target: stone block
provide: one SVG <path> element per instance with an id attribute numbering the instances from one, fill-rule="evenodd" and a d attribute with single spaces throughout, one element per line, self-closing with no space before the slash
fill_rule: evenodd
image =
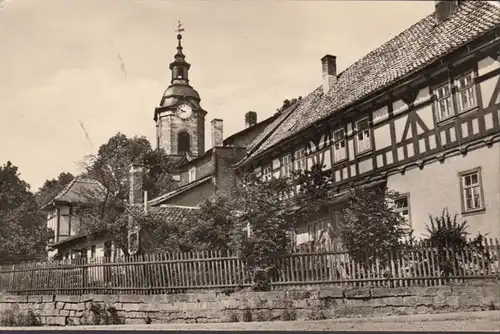
<path id="1" fill-rule="evenodd" d="M 66 317 L 62 316 L 57 316 L 59 317 L 54 317 L 53 324 L 56 325 L 61 326 L 65 326 L 66 324 Z"/>
<path id="2" fill-rule="evenodd" d="M 32 303 L 38 303 L 42 302 L 42 296 L 29 295 L 27 299 L 27 302 Z"/>
<path id="3" fill-rule="evenodd" d="M 55 296 L 53 295 L 43 295 L 42 298 L 42 302 L 46 303 L 49 302 L 54 302 L 54 300 Z"/>
<path id="4" fill-rule="evenodd" d="M 122 310 L 128 312 L 139 311 L 143 311 L 147 310 L 149 306 L 148 304 L 130 303 L 123 303 Z"/>
<path id="5" fill-rule="evenodd" d="M 69 311 L 69 315 L 70 317 L 74 317 L 76 313 L 74 310 L 70 310 L 72 311 Z"/>
<path id="6" fill-rule="evenodd" d="M 59 310 L 64 308 L 65 304 L 64 302 L 56 302 L 56 304 L 55 308 Z"/>
<path id="7" fill-rule="evenodd" d="M 56 295 L 55 297 L 55 301 L 58 302 L 67 302 L 78 303 L 80 300 L 80 296 L 70 295 Z"/>
<path id="8" fill-rule="evenodd" d="M 404 305 L 403 301 L 403 297 L 397 296 L 395 297 L 394 297 L 374 298 L 370 300 L 369 304 L 375 306 L 402 306 Z"/>
<path id="9" fill-rule="evenodd" d="M 452 290 L 452 294 L 457 295 L 463 295 L 461 294 L 470 295 L 477 294 L 481 293 L 481 287 L 473 286 L 454 286 L 450 289 Z"/>
<path id="10" fill-rule="evenodd" d="M 94 295 L 93 297 L 93 301 L 98 302 L 109 304 L 111 304 L 119 301 L 119 296 L 117 295 Z"/>
<path id="11" fill-rule="evenodd" d="M 358 288 L 354 289 L 346 290 L 344 292 L 344 297 L 347 298 L 370 298 L 370 289 L 368 288 Z"/>
<path id="12" fill-rule="evenodd" d="M 377 307 L 374 307 L 373 310 L 373 315 L 376 316 L 386 316 L 393 315 L 394 313 L 394 307 L 392 306 L 381 306 Z"/>
<path id="13" fill-rule="evenodd" d="M 124 303 L 143 303 L 145 299 L 145 296 L 139 295 L 120 295 L 119 298 L 119 302 Z"/>
<path id="14" fill-rule="evenodd" d="M 0 294 L 0 303 L 26 303 L 28 300 L 28 296 L 24 295 L 8 295 Z"/>
<path id="15" fill-rule="evenodd" d="M 403 297 L 403 301 L 404 305 L 412 307 L 415 307 L 419 305 L 433 305 L 434 302 L 433 297 L 415 296 L 409 296 L 407 297 Z"/>
<path id="16" fill-rule="evenodd" d="M 298 300 L 294 300 L 293 303 L 293 307 L 299 309 L 303 309 L 310 308 L 311 306 L 311 304 L 309 300 L 305 299 L 300 299 Z"/>
<path id="17" fill-rule="evenodd" d="M 70 315 L 70 311 L 66 310 L 60 310 L 59 313 L 60 316 L 65 316 L 65 317 Z"/>
<path id="18" fill-rule="evenodd" d="M 463 294 L 458 296 L 458 303 L 459 309 L 462 309 L 466 310 L 472 307 L 479 307 L 483 305 L 483 300 L 482 296 L 476 295 L 465 295 Z"/>
<path id="19" fill-rule="evenodd" d="M 84 294 L 80 296 L 79 302 L 84 302 L 82 303 L 93 301 L 94 295 L 90 294 Z"/>
<path id="20" fill-rule="evenodd" d="M 330 287 L 329 288 L 322 290 L 319 291 L 318 298 L 328 297 L 329 298 L 343 298 L 344 296 L 344 290 L 340 288 Z"/>
<path id="21" fill-rule="evenodd" d="M 369 306 L 356 306 L 356 307 L 349 305 L 339 305 L 335 310 L 335 314 L 336 316 L 345 317 L 360 316 L 364 317 L 368 317 L 372 315 L 373 313 L 373 307 Z"/>

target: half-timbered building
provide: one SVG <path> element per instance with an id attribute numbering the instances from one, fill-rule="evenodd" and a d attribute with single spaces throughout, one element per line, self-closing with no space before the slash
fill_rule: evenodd
<path id="1" fill-rule="evenodd" d="M 337 73 L 336 56 L 327 55 L 321 59 L 323 83 L 297 104 L 277 117 L 251 145 L 245 158 L 234 166 L 239 173 L 256 172 L 264 178 L 284 176 L 296 169 L 306 169 L 318 164 L 331 171 L 335 184 L 334 191 L 341 193 L 352 185 L 384 184 L 401 195 L 395 206 L 408 221 L 417 237 L 425 234 L 429 215 L 439 215 L 444 208 L 468 221 L 470 233 L 482 232 L 492 237 L 500 237 L 500 9 L 497 1 L 435 1 L 435 11 L 341 72 Z M 339 207 L 332 205 L 330 212 L 302 229 L 298 236 L 300 241 L 306 240 L 328 225 L 334 229 L 340 217 Z"/>

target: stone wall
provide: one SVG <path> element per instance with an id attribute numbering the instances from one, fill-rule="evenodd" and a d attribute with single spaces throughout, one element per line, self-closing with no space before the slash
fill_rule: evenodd
<path id="1" fill-rule="evenodd" d="M 468 311 L 500 309 L 500 282 L 491 282 L 478 285 L 400 288 L 362 288 L 358 289 L 324 288 L 317 290 L 298 290 L 263 292 L 199 293 L 168 295 L 134 295 L 30 296 L 0 295 L 0 312 L 12 307 L 18 307 L 22 310 L 32 309 L 44 324 L 55 325 L 92 324 L 92 313 L 91 308 L 93 303 L 113 307 L 117 310 L 117 314 L 123 323 L 217 322 L 288 320 L 314 320 L 343 317 L 359 317 Z"/>

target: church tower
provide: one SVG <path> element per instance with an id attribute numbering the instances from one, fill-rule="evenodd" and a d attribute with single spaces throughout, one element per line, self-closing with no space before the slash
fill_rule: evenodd
<path id="1" fill-rule="evenodd" d="M 177 52 L 174 57 L 174 61 L 170 64 L 171 76 L 171 84 L 165 91 L 161 99 L 159 106 L 155 108 L 154 119 L 156 123 L 157 133 L 157 147 L 163 148 L 168 155 L 180 155 L 192 157 L 202 156 L 205 152 L 205 120 L 206 112 L 200 106 L 200 97 L 197 91 L 189 85 L 188 73 L 191 65 L 185 61 L 185 57 L 181 43 L 182 37 L 181 32 L 184 30 L 179 23 L 178 35 L 177 36 L 178 41 Z"/>

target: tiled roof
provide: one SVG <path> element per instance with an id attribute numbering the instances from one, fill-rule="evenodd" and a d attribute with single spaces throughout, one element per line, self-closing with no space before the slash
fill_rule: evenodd
<path id="1" fill-rule="evenodd" d="M 267 127 L 275 130 L 262 144 L 258 137 L 253 144 L 259 146 L 246 159 L 251 159 L 315 123 L 347 107 L 424 68 L 442 56 L 446 55 L 486 33 L 498 27 L 500 23 L 500 7 L 488 1 L 468 1 L 462 3 L 448 20 L 438 25 L 434 13 L 429 15 L 378 48 L 371 52 L 349 67 L 338 76 L 337 83 L 327 94 L 323 95 L 321 86 L 304 98 L 290 116 L 284 120 L 280 117 Z"/>
<path id="2" fill-rule="evenodd" d="M 198 209 L 198 207 L 179 206 L 161 205 L 162 206 L 150 207 L 148 209 L 148 216 L 156 220 L 162 220 L 166 222 L 177 223 L 181 223 L 189 214 L 193 213 L 193 211 Z M 144 216 L 144 210 L 143 206 L 135 206 L 131 209 L 133 215 L 140 216 Z"/>
<path id="3" fill-rule="evenodd" d="M 98 193 L 104 189 L 102 185 L 98 181 L 87 179 L 79 178 L 75 178 L 58 194 L 53 198 L 54 199 L 42 208 L 42 209 L 52 205 L 57 202 L 72 203 L 80 203 L 86 201 L 86 196 L 93 196 Z"/>

